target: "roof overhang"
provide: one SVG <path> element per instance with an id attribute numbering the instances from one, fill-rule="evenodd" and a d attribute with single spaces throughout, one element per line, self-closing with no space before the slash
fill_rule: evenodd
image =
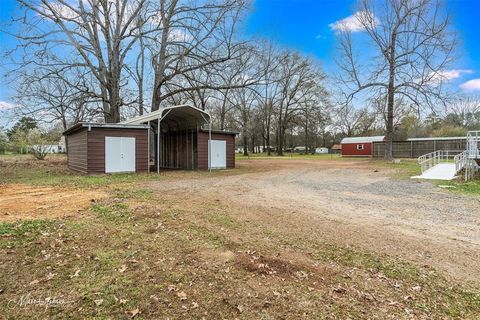
<path id="1" fill-rule="evenodd" d="M 112 123 L 96 123 L 86 122 L 82 122 L 74 125 L 66 130 L 61 134 L 66 135 L 68 135 L 73 133 L 84 128 L 88 128 L 89 130 L 92 128 L 97 128 L 120 129 L 148 129 L 148 126 L 143 124 L 134 124 Z"/>
<path id="2" fill-rule="evenodd" d="M 210 114 L 207 112 L 189 105 L 177 105 L 175 106 L 165 107 L 147 114 L 123 121 L 121 124 L 146 124 L 150 122 L 155 123 L 161 120 L 161 124 L 167 126 L 172 129 L 182 130 L 200 127 L 210 121 Z"/>
<path id="3" fill-rule="evenodd" d="M 240 134 L 239 132 L 235 131 L 224 130 L 214 129 L 210 129 L 211 133 L 225 134 L 230 135 L 234 135 L 236 136 Z M 201 129 L 202 132 L 209 132 L 209 130 Z"/>

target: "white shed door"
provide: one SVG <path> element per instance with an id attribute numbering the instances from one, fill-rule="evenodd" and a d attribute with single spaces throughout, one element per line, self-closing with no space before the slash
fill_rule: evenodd
<path id="1" fill-rule="evenodd" d="M 105 137 L 105 173 L 126 172 L 135 172 L 135 137 Z"/>
<path id="2" fill-rule="evenodd" d="M 210 150 L 211 154 L 210 159 L 211 163 L 210 167 L 213 168 L 226 168 L 226 141 L 220 140 L 210 140 Z"/>

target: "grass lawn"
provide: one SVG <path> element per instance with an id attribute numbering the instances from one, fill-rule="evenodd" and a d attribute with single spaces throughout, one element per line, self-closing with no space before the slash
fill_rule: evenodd
<path id="1" fill-rule="evenodd" d="M 452 282 L 433 269 L 386 256 L 329 243 L 309 233 L 299 233 L 292 229 L 280 229 L 261 220 L 243 218 L 244 214 L 213 198 L 207 199 L 173 192 L 161 192 L 150 188 L 148 182 L 160 179 L 202 179 L 208 172 L 170 172 L 160 175 L 118 175 L 84 176 L 71 174 L 66 170 L 64 159 L 49 159 L 41 165 L 11 165 L 0 167 L 2 188 L 14 183 L 71 188 L 76 192 L 93 189 L 107 193 L 108 197 L 93 203 L 76 215 L 55 219 L 42 219 L 0 224 L 0 294 L 3 319 L 61 318 L 117 319 L 128 318 L 143 319 L 190 318 L 297 319 L 301 318 L 338 319 L 383 318 L 477 319 L 480 312 L 480 294 L 477 288 Z M 412 163 L 388 164 L 378 161 L 379 165 L 390 167 L 411 173 L 415 170 Z M 20 303 L 33 299 L 43 300 L 48 297 L 57 301 L 48 306 Z M 252 169 L 211 173 L 218 175 L 240 174 Z M 303 159 L 311 156 L 295 156 L 291 158 Z M 319 160 L 330 156 L 320 155 Z"/>

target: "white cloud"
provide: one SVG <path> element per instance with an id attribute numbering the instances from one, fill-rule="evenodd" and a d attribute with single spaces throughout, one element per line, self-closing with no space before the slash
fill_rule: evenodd
<path id="1" fill-rule="evenodd" d="M 16 105 L 12 103 L 4 101 L 0 101 L 0 110 L 5 110 L 14 109 Z"/>
<path id="2" fill-rule="evenodd" d="M 360 21 L 367 19 L 373 19 L 373 26 L 376 26 L 378 23 L 378 18 L 374 17 L 372 12 L 366 11 L 359 11 L 354 14 L 350 16 L 330 24 L 329 23 L 329 27 L 334 31 L 338 31 L 345 32 L 345 31 L 358 32 L 364 31 L 364 26 Z"/>
<path id="3" fill-rule="evenodd" d="M 317 34 L 319 35 L 316 35 L 315 39 L 320 40 L 325 40 L 326 38 L 326 36 L 321 34 Z"/>
<path id="4" fill-rule="evenodd" d="M 480 91 L 480 78 L 476 79 L 473 79 L 463 83 L 463 84 L 460 85 L 460 88 L 466 91 Z"/>
<path id="5" fill-rule="evenodd" d="M 443 81 L 447 81 L 459 78 L 461 76 L 464 74 L 469 74 L 473 73 L 473 70 L 465 69 L 454 69 L 450 70 L 445 70 L 437 72 L 432 74 L 432 80 Z"/>
<path id="6" fill-rule="evenodd" d="M 49 7 L 45 4 L 41 5 L 40 9 L 44 15 L 51 16 L 55 13 L 61 17 L 61 18 L 68 19 L 74 19 L 78 17 L 78 14 L 67 5 L 57 2 L 53 2 L 53 1 L 48 3 L 50 7 Z M 72 7 L 74 7 L 73 4 Z"/>
<path id="7" fill-rule="evenodd" d="M 177 28 L 173 28 L 175 29 L 171 29 L 168 35 L 168 40 L 174 42 L 189 42 L 193 40 L 193 37 L 185 31 L 181 29 Z"/>

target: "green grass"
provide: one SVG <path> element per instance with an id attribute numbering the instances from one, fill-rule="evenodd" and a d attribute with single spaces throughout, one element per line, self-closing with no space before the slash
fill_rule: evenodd
<path id="1" fill-rule="evenodd" d="M 129 188 L 127 189 L 118 189 L 114 190 L 115 194 L 115 196 L 120 198 L 127 199 L 149 200 L 153 198 L 153 191 L 149 189 L 145 188 L 139 188 L 131 189 L 133 188 Z"/>
<path id="2" fill-rule="evenodd" d="M 67 186 L 88 188 L 104 186 L 112 184 L 117 184 L 159 180 L 162 176 L 151 174 L 123 174 L 101 175 L 84 175 L 72 173 L 65 169 L 61 170 L 50 170 L 47 168 L 36 168 L 32 169 L 24 168 L 20 168 L 20 169 L 8 172 L 2 177 L 2 181 L 6 183 L 21 183 L 37 185 Z"/>
<path id="3" fill-rule="evenodd" d="M 439 187 L 453 192 L 457 192 L 465 194 L 476 195 L 480 195 L 480 181 L 477 177 L 477 180 L 466 182 L 459 180 L 448 181 L 436 182 L 435 184 Z"/>
<path id="4" fill-rule="evenodd" d="M 371 159 L 371 163 L 375 166 L 387 168 L 396 170 L 393 176 L 394 178 L 405 179 L 409 179 L 413 176 L 420 175 L 421 171 L 420 167 L 417 161 L 413 159 L 400 159 L 400 163 L 395 163 L 391 161 L 387 161 L 379 159 Z"/>
<path id="5" fill-rule="evenodd" d="M 317 249 L 315 257 L 321 261 L 334 261 L 340 264 L 348 267 L 363 268 L 370 269 L 376 272 L 381 272 L 389 278 L 397 280 L 408 280 L 414 282 L 420 280 L 420 275 L 422 274 L 417 267 L 412 264 L 395 261 L 375 254 L 356 250 L 343 246 L 334 245 L 334 244 L 319 243 L 316 247 Z"/>
<path id="6" fill-rule="evenodd" d="M 10 223 L 0 223 L 0 235 L 6 235 L 6 234 L 18 236 L 22 236 L 32 233 L 37 234 L 41 231 L 46 229 L 52 222 L 49 220 L 29 220 L 29 221 Z"/>
<path id="7" fill-rule="evenodd" d="M 131 213 L 130 213 L 128 205 L 124 203 L 117 203 L 113 204 L 104 205 L 100 204 L 93 204 L 90 209 L 99 216 L 105 219 L 114 221 L 119 220 L 123 221 L 127 220 L 131 218 Z"/>
<path id="8" fill-rule="evenodd" d="M 340 154 L 309 154 L 289 153 L 285 153 L 284 156 L 279 156 L 275 153 L 272 153 L 271 156 L 268 156 L 267 153 L 257 153 L 253 154 L 252 152 L 249 156 L 245 156 L 237 153 L 235 156 L 237 160 L 252 160 L 269 159 L 267 160 L 274 159 L 279 159 L 302 160 L 344 160 L 350 158 L 342 158 Z M 360 160 L 365 160 L 369 158 L 361 158 Z"/>

